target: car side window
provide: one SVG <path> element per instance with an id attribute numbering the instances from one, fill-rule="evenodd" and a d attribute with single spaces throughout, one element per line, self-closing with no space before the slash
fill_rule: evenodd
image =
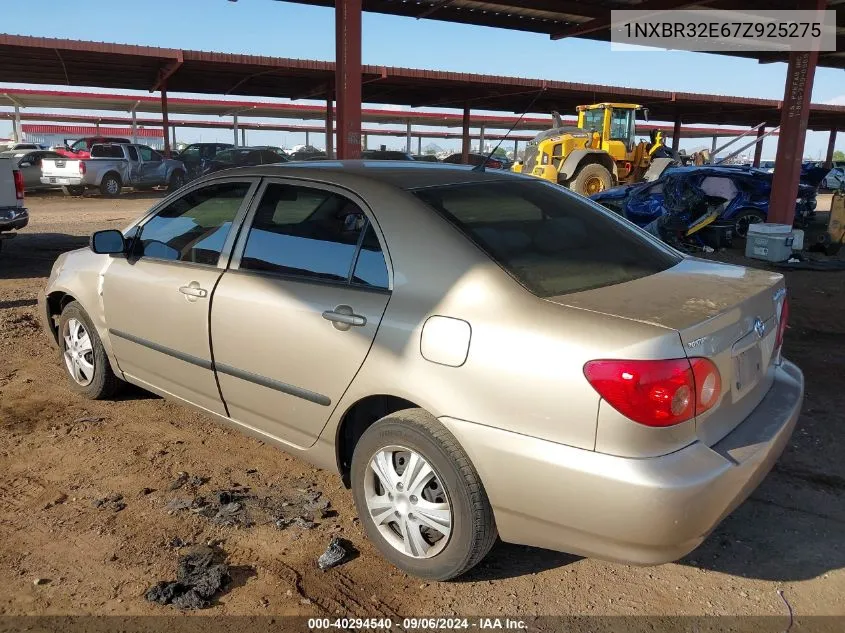
<path id="1" fill-rule="evenodd" d="M 142 226 L 135 252 L 137 256 L 210 265 L 216 265 L 235 218 L 250 188 L 250 182 L 228 182 L 215 184 L 192 191 L 169 204 Z"/>
<path id="2" fill-rule="evenodd" d="M 328 191 L 298 186 L 272 183 L 267 186 L 255 215 L 240 262 L 240 269 L 254 270 L 306 278 L 348 283 L 354 267 L 359 244 L 369 223 L 366 216 L 358 205 L 343 196 Z M 373 247 L 370 242 L 370 247 L 360 265 L 361 284 L 381 283 L 378 274 L 373 272 Z"/>
<path id="3" fill-rule="evenodd" d="M 133 161 L 138 161 L 138 153 L 135 147 L 131 146 L 127 146 L 127 148 L 126 148 L 129 159 Z"/>
<path id="4" fill-rule="evenodd" d="M 372 224 L 368 222 L 361 243 L 351 281 L 353 284 L 388 290 L 389 280 L 387 268 L 382 248 Z"/>
<path id="5" fill-rule="evenodd" d="M 151 148 L 147 146 L 138 146 L 138 151 L 140 155 L 142 160 L 146 162 L 156 162 L 162 160 L 162 156 L 157 152 Z"/>

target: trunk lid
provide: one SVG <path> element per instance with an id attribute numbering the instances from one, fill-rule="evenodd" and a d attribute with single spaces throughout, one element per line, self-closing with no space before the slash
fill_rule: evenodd
<path id="1" fill-rule="evenodd" d="M 677 331 L 688 357 L 706 357 L 716 365 L 721 375 L 722 393 L 720 404 L 696 418 L 697 438 L 709 445 L 716 443 L 743 421 L 761 401 L 772 384 L 778 323 L 785 295 L 784 279 L 780 274 L 690 258 L 665 271 L 626 283 L 550 298 L 557 303 L 670 328 Z"/>
<path id="2" fill-rule="evenodd" d="M 81 174 L 79 164 L 81 160 L 72 158 L 44 158 L 42 161 L 42 177 L 77 177 Z"/>

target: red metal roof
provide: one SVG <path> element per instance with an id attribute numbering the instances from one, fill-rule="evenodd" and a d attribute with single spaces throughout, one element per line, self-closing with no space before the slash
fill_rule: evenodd
<path id="1" fill-rule="evenodd" d="M 157 89 L 162 73 L 169 74 L 168 89 L 175 92 L 311 99 L 323 99 L 334 88 L 334 63 L 329 62 L 170 49 L 0 34 L 0 81 L 10 82 L 146 90 Z M 365 65 L 363 69 L 362 97 L 364 102 L 406 105 L 414 107 L 443 107 L 520 112 L 535 98 L 535 111 L 571 113 L 577 105 L 604 101 L 633 102 L 648 106 L 653 120 L 674 121 L 677 115 L 685 123 L 752 125 L 765 121 L 774 126 L 780 119 L 781 101 L 545 80 Z M 812 105 L 809 117 L 809 129 L 845 128 L 845 106 Z M 551 8 L 557 0 L 543 0 Z"/>
<path id="2" fill-rule="evenodd" d="M 0 105 L 5 100 L 10 104 L 16 104 L 25 108 L 34 107 L 126 111 L 161 113 L 161 103 L 158 97 L 140 96 L 123 94 L 0 88 Z M 169 114 L 228 116 L 236 112 L 242 116 L 262 118 L 280 118 L 325 120 L 325 105 L 316 105 L 254 101 L 236 101 L 170 97 L 168 101 Z M 362 112 L 364 123 L 404 124 L 409 121 L 416 125 L 452 127 L 462 127 L 462 114 L 413 110 L 389 110 L 364 108 Z M 516 123 L 516 130 L 543 130 L 551 127 L 551 117 L 523 117 L 519 122 L 517 116 L 474 114 L 471 120 L 474 128 L 483 125 L 490 129 L 508 129 Z M 77 122 L 81 119 L 108 123 L 125 123 L 127 118 L 84 115 L 59 115 L 31 113 L 23 109 L 22 118 L 33 121 L 54 121 Z M 686 138 L 718 136 L 727 137 L 743 134 L 745 129 L 682 126 L 682 136 Z M 637 133 L 646 134 L 653 128 L 671 134 L 674 126 L 650 122 L 638 122 Z M 171 125 L 190 127 L 191 121 L 181 121 L 171 117 Z M 564 123 L 574 124 L 575 119 L 564 117 Z M 148 125 L 160 125 L 160 121 L 146 120 Z M 218 127 L 230 127 L 229 122 L 223 122 Z"/>
<path id="3" fill-rule="evenodd" d="M 26 124 L 21 125 L 22 131 L 26 134 L 55 134 L 75 136 L 96 136 L 129 137 L 133 136 L 131 127 L 122 127 L 121 128 L 88 126 L 66 125 Z M 161 127 L 155 128 L 141 128 L 139 127 L 134 135 L 145 138 L 163 138 L 163 131 Z"/>

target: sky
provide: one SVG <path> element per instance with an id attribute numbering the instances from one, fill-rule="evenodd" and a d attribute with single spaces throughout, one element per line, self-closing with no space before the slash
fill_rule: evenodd
<path id="1" fill-rule="evenodd" d="M 611 51 L 609 43 L 572 39 L 553 41 L 540 34 L 367 13 L 363 14 L 363 63 L 372 64 L 515 76 L 644 88 L 777 99 L 783 98 L 786 63 L 759 64 L 755 61 L 718 55 L 677 51 Z M 4 33 L 307 59 L 335 60 L 334 9 L 271 0 L 137 0 L 123 3 L 112 0 L 30 0 L 13 2 L 5 1 L 0 29 Z M 845 104 L 845 71 L 820 67 L 816 72 L 812 102 Z M 305 141 L 302 133 L 249 132 L 248 143 L 293 146 Z M 231 132 L 195 129 L 178 131 L 179 141 L 231 140 Z M 822 156 L 827 147 L 828 133 L 809 133 L 804 154 L 814 158 Z M 371 141 L 399 149 L 405 139 L 382 137 Z M 775 158 L 776 140 L 765 141 L 763 158 Z M 689 139 L 681 142 L 685 149 L 699 148 L 710 142 Z M 10 134 L 11 125 L 0 121 L 0 137 Z M 444 148 L 457 147 L 459 141 L 435 141 Z M 845 149 L 845 134 L 840 132 L 836 149 Z M 312 143 L 319 144 L 322 135 L 313 134 Z"/>

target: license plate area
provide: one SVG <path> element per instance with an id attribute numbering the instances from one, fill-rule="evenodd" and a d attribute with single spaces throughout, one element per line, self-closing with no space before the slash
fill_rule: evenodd
<path id="1" fill-rule="evenodd" d="M 734 369 L 734 373 L 733 390 L 739 395 L 743 394 L 755 386 L 758 382 L 762 374 L 763 364 L 761 348 L 759 344 L 755 344 L 733 357 Z"/>

